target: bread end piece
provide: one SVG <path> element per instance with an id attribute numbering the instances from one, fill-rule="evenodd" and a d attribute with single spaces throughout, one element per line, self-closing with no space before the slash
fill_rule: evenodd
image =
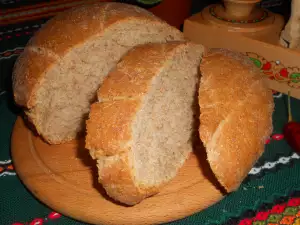
<path id="1" fill-rule="evenodd" d="M 244 179 L 264 150 L 265 141 L 272 132 L 272 115 L 274 108 L 272 93 L 267 87 L 260 72 L 250 60 L 243 54 L 224 49 L 213 49 L 207 52 L 203 58 L 200 68 L 202 74 L 199 91 L 200 119 L 200 126 L 199 131 L 201 140 L 206 148 L 208 161 L 216 177 L 222 186 L 229 192 L 236 190 Z"/>

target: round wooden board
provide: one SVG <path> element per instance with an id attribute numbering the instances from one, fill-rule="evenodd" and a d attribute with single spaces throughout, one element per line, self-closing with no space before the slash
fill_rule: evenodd
<path id="1" fill-rule="evenodd" d="M 16 171 L 20 178 L 26 186 L 37 198 L 50 207 L 58 212 L 81 221 L 94 224 L 116 224 L 120 225 L 145 224 L 156 224 L 168 222 L 186 217 L 204 209 L 220 200 L 223 196 L 212 180 L 210 170 L 203 166 L 202 159 L 205 161 L 205 156 L 197 155 L 192 155 L 187 161 L 174 180 L 164 187 L 161 193 L 146 199 L 141 203 L 131 207 L 121 205 L 114 202 L 105 195 L 105 192 L 97 182 L 97 172 L 95 167 L 96 163 L 92 160 L 84 146 L 84 140 L 79 140 L 65 144 L 59 145 L 48 145 L 35 135 L 28 129 L 23 120 L 19 117 L 15 124 L 12 136 L 12 155 Z"/>

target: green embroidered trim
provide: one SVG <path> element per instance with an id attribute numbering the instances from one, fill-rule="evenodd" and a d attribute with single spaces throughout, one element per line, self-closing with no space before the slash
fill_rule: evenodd
<path id="1" fill-rule="evenodd" d="M 262 178 L 246 184 L 242 184 L 238 191 L 233 193 L 229 195 L 224 199 L 216 205 L 211 208 L 215 211 L 219 208 L 224 208 L 219 210 L 224 213 L 219 216 L 219 220 L 214 220 L 218 217 L 212 218 L 206 218 L 206 221 L 204 225 L 210 225 L 211 223 L 220 224 L 225 223 L 229 219 L 233 217 L 240 217 L 242 213 L 248 210 L 256 210 L 263 204 L 272 203 L 280 197 L 285 197 L 289 195 L 292 191 L 300 191 L 299 181 L 300 165 L 300 161 L 296 162 L 294 167 L 290 168 L 291 167 L 284 168 L 279 171 L 275 173 L 271 173 L 267 174 Z M 231 205 L 234 204 L 230 211 L 228 205 Z M 227 210 L 227 212 L 224 212 L 224 209 Z"/>
<path id="2" fill-rule="evenodd" d="M 267 174 L 260 179 L 257 179 L 241 185 L 237 191 L 230 194 L 222 200 L 214 205 L 202 211 L 191 216 L 169 224 L 175 225 L 188 224 L 204 224 L 202 225 L 220 224 L 224 223 L 233 217 L 238 218 L 247 210 L 256 210 L 263 204 L 272 203 L 280 197 L 286 197 L 293 191 L 300 191 L 299 179 L 300 173 L 300 160 L 298 160 L 293 167 L 285 167 L 276 172 Z M 206 190 L 198 190 L 204 192 Z"/>

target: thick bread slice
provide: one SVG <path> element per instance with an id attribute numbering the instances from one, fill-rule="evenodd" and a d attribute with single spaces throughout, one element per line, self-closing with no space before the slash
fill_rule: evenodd
<path id="1" fill-rule="evenodd" d="M 213 171 L 220 183 L 224 186 L 227 191 L 232 191 L 239 187 L 239 186 L 256 161 L 261 155 L 264 149 L 264 145 L 266 138 L 272 133 L 272 114 L 274 106 L 271 90 L 267 88 L 259 71 L 247 57 L 239 53 L 223 49 L 213 49 L 206 54 L 203 58 L 200 68 L 202 74 L 199 91 L 200 119 L 200 126 L 199 131 L 201 140 L 206 148 L 208 160 Z"/>
<path id="2" fill-rule="evenodd" d="M 195 129 L 194 124 L 197 117 L 193 109 L 198 104 L 197 95 L 199 78 L 199 66 L 203 52 L 203 46 L 185 42 L 172 42 L 164 44 L 147 44 L 136 47 L 127 54 L 118 64 L 116 68 L 107 76 L 99 90 L 98 95 L 99 102 L 92 105 L 87 125 L 86 148 L 90 150 L 91 156 L 96 159 L 99 170 L 99 181 L 104 187 L 108 195 L 120 202 L 130 205 L 138 203 L 147 197 L 158 193 L 161 187 L 176 176 L 177 172 L 192 151 L 192 138 L 194 134 L 198 135 L 198 128 Z"/>
<path id="3" fill-rule="evenodd" d="M 110 3 L 97 3 L 74 8 L 55 17 L 46 23 L 32 38 L 15 64 L 13 75 L 13 83 L 14 95 L 16 103 L 24 107 L 29 120 L 34 124 L 37 131 L 46 141 L 55 145 L 75 138 L 78 133 L 84 130 L 84 123 L 89 111 L 90 103 L 96 99 L 96 92 L 107 74 L 127 51 L 135 45 L 154 42 L 161 43 L 174 40 L 184 40 L 183 35 L 180 31 L 156 17 L 148 11 L 132 5 L 112 2 Z"/>

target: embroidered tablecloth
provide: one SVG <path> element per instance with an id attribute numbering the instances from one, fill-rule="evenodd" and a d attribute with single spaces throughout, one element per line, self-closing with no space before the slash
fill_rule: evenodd
<path id="1" fill-rule="evenodd" d="M 214 225 L 218 224 L 225 225 L 270 225 L 289 224 L 300 225 L 300 156 L 288 146 L 282 134 L 282 127 L 287 121 L 287 96 L 280 93 L 274 92 L 275 111 L 273 115 L 274 131 L 265 147 L 265 152 L 252 169 L 240 188 L 235 192 L 230 194 L 220 202 L 203 211 L 181 220 L 169 223 L 171 225 L 189 224 L 194 225 Z M 15 172 L 10 153 L 10 139 L 15 120 L 20 110 L 14 103 L 11 90 L 11 74 L 13 65 L 16 59 L 33 33 L 40 28 L 47 18 L 27 21 L 4 27 L 0 27 L 0 225 L 19 225 L 23 224 L 32 225 L 42 224 L 81 225 L 85 224 L 55 212 L 37 200 L 26 188 L 22 183 Z M 294 119 L 300 122 L 300 101 L 292 98 L 291 102 Z M 22 0 L 16 1 L 10 0 L 21 4 Z"/>

